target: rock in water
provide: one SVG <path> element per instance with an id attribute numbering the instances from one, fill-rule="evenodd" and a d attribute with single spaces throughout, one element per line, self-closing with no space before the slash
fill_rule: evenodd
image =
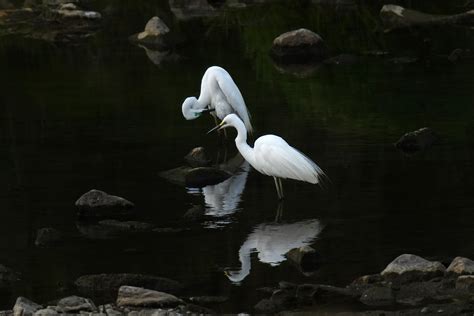
<path id="1" fill-rule="evenodd" d="M 316 250 L 309 246 L 301 246 L 303 247 L 293 249 L 289 251 L 286 255 L 289 259 L 299 267 L 304 272 L 309 272 L 317 270 L 319 267 L 319 263 L 320 259 L 319 255 Z"/>
<path id="2" fill-rule="evenodd" d="M 284 33 L 277 37 L 273 42 L 271 53 L 272 57 L 278 62 L 283 63 L 306 63 L 312 61 L 322 61 L 325 56 L 325 47 L 323 39 L 317 34 L 307 29 L 300 29 Z"/>
<path id="3" fill-rule="evenodd" d="M 169 293 L 177 294 L 181 291 L 183 287 L 179 282 L 166 278 L 148 275 L 123 273 L 118 274 L 101 274 L 85 275 L 78 278 L 75 282 L 76 287 L 81 294 L 96 297 L 98 296 L 108 298 L 112 295 L 114 299 L 119 288 L 124 285 L 136 286 Z"/>
<path id="4" fill-rule="evenodd" d="M 3 265 L 0 264 L 0 289 L 4 288 L 8 288 L 12 286 L 15 282 L 19 280 L 18 274 L 14 271 L 12 269 L 8 268 Z"/>
<path id="5" fill-rule="evenodd" d="M 457 290 L 469 292 L 471 295 L 474 294 L 474 275 L 462 275 L 458 277 L 456 281 L 456 285 L 455 285 Z"/>
<path id="6" fill-rule="evenodd" d="M 409 153 L 413 153 L 418 151 L 427 149 L 428 148 L 438 141 L 438 137 L 436 133 L 431 129 L 427 127 L 425 127 L 418 130 L 404 134 L 395 144 L 395 147 L 405 152 Z"/>
<path id="7" fill-rule="evenodd" d="M 381 273 L 384 278 L 393 280 L 396 279 L 403 283 L 419 280 L 427 280 L 444 274 L 446 268 L 439 262 L 433 262 L 412 254 L 403 254 L 392 261 Z"/>
<path id="8" fill-rule="evenodd" d="M 135 287 L 129 286 L 121 286 L 119 289 L 117 299 L 117 306 L 144 307 L 173 307 L 184 303 L 182 300 L 170 294 L 162 292 Z"/>
<path id="9" fill-rule="evenodd" d="M 62 238 L 62 233 L 57 230 L 53 228 L 49 227 L 44 227 L 46 228 L 41 228 L 37 231 L 35 243 L 36 246 L 47 246 L 56 243 Z"/>
<path id="10" fill-rule="evenodd" d="M 186 174 L 185 179 L 185 183 L 187 187 L 200 188 L 209 185 L 214 185 L 224 181 L 232 176 L 231 174 L 225 171 L 216 168 L 208 167 L 201 167 L 192 169 Z"/>
<path id="11" fill-rule="evenodd" d="M 97 307 L 95 305 L 90 299 L 77 296 L 70 296 L 60 300 L 57 305 L 59 311 L 65 313 L 78 313 L 82 311 L 89 312 L 93 312 L 97 311 Z"/>
<path id="12" fill-rule="evenodd" d="M 187 185 L 186 184 L 186 179 L 185 181 L 186 176 L 192 168 L 187 166 L 183 166 L 181 167 L 180 167 L 161 172 L 160 171 L 159 176 L 167 180 L 172 183 L 183 186 Z"/>
<path id="13" fill-rule="evenodd" d="M 380 12 L 380 16 L 386 31 L 390 31 L 396 29 L 419 26 L 453 25 L 474 25 L 474 10 L 468 11 L 464 13 L 453 15 L 437 15 L 429 14 L 405 8 L 397 5 L 388 4 L 383 6 Z"/>
<path id="14" fill-rule="evenodd" d="M 102 191 L 93 189 L 83 195 L 77 200 L 75 204 L 79 211 L 79 216 L 90 217 L 106 217 L 123 216 L 130 215 L 131 211 L 130 210 L 134 207 L 133 203 L 123 198 L 116 196 L 108 194 Z"/>
<path id="15" fill-rule="evenodd" d="M 471 260 L 467 258 L 459 257 L 455 257 L 447 269 L 446 272 L 450 274 L 463 275 L 465 275 L 474 274 L 474 261 Z"/>
<path id="16" fill-rule="evenodd" d="M 148 21 L 143 32 L 130 36 L 129 39 L 131 42 L 160 50 L 166 49 L 168 46 L 165 40 L 165 36 L 171 31 L 168 27 L 159 17 L 155 16 Z"/>
<path id="17" fill-rule="evenodd" d="M 205 208 L 201 205 L 196 205 L 191 208 L 183 215 L 183 219 L 188 222 L 198 222 L 202 221 L 205 217 Z"/>
<path id="18" fill-rule="evenodd" d="M 25 316 L 29 315 L 29 316 L 33 315 L 36 311 L 44 307 L 24 297 L 18 297 L 14 306 L 13 310 L 14 316 L 20 316 L 25 315 Z"/>
<path id="19" fill-rule="evenodd" d="M 184 157 L 186 162 L 193 168 L 198 167 L 204 167 L 209 166 L 210 162 L 210 161 L 207 157 L 204 147 L 197 147 L 193 149 Z"/>

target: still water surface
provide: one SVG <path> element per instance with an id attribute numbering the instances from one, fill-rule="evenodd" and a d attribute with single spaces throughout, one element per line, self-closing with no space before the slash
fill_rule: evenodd
<path id="1" fill-rule="evenodd" d="M 210 36 L 192 40 L 174 52 L 180 57 L 155 65 L 144 49 L 130 45 L 125 39 L 127 34 L 105 34 L 83 47 L 62 47 L 16 38 L 3 38 L 0 47 L 0 175 L 0 262 L 21 272 L 24 283 L 14 294 L 0 298 L 0 309 L 10 308 L 18 294 L 42 303 L 66 295 L 60 290 L 84 274 L 114 272 L 146 273 L 175 279 L 187 285 L 187 295 L 225 295 L 231 298 L 221 309 L 227 312 L 249 311 L 257 301 L 255 288 L 275 285 L 279 280 L 343 285 L 360 275 L 379 272 L 397 255 L 408 252 L 443 261 L 458 255 L 473 257 L 474 151 L 473 64 L 451 65 L 395 65 L 375 60 L 344 66 L 322 66 L 305 79 L 281 73 L 266 54 L 252 55 L 244 34 L 216 30 Z M 204 146 L 213 160 L 224 151 L 214 135 L 205 135 L 214 122 L 206 116 L 194 121 L 184 121 L 180 108 L 185 96 L 198 95 L 202 73 L 211 65 L 220 65 L 229 71 L 238 85 L 252 114 L 257 136 L 272 133 L 279 135 L 316 161 L 332 180 L 325 190 L 312 185 L 288 181 L 284 183 L 286 196 L 281 223 L 274 222 L 278 204 L 272 178 L 260 175 L 243 162 L 236 176 L 217 186 L 196 190 L 175 185 L 159 177 L 159 172 L 183 165 L 183 156 L 193 147 Z M 187 227 L 183 232 L 118 237 L 113 239 L 92 239 L 81 235 L 73 203 L 81 194 L 93 188 L 124 197 L 136 203 L 136 220 L 151 223 L 159 227 Z M 430 125 L 441 137 L 441 141 L 426 152 L 411 156 L 400 153 L 392 145 L 402 133 Z M 302 245 L 312 245 L 321 256 L 320 266 L 314 273 L 304 274 L 283 257 L 287 250 Z M 53 226 L 67 235 L 63 243 L 51 248 L 37 248 L 34 244 L 36 229 Z M 202 224 L 183 224 L 182 215 L 194 205 L 204 205 L 209 218 Z M 229 158 L 236 154 L 235 144 L 230 140 L 226 146 Z M 232 282 L 222 271 L 230 267 Z"/>

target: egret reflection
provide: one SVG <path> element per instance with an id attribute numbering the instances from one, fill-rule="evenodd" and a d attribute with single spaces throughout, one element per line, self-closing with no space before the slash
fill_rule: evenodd
<path id="1" fill-rule="evenodd" d="M 259 225 L 254 228 L 240 248 L 239 253 L 239 260 L 241 264 L 240 270 L 234 271 L 225 271 L 229 280 L 235 283 L 241 282 L 250 274 L 251 266 L 251 254 L 256 253 L 260 262 L 268 264 L 272 266 L 277 266 L 287 259 L 285 256 L 291 249 L 298 248 L 312 243 L 322 231 L 323 227 L 319 220 L 313 219 L 289 224 L 265 223 Z"/>
<path id="2" fill-rule="evenodd" d="M 239 208 L 239 204 L 246 185 L 248 174 L 251 168 L 248 162 L 247 163 L 239 153 L 236 156 L 219 166 L 220 169 L 228 171 L 234 175 L 223 182 L 213 185 L 209 185 L 197 190 L 195 189 L 188 189 L 188 192 L 192 194 L 203 194 L 206 210 L 205 215 L 218 218 L 218 222 L 207 223 L 209 227 L 213 227 L 216 225 L 227 224 L 231 221 L 225 218 L 233 214 Z"/>

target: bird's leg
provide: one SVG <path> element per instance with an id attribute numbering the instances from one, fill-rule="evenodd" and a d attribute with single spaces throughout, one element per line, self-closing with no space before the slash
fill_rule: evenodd
<path id="1" fill-rule="evenodd" d="M 278 204 L 276 213 L 275 222 L 277 223 L 281 222 L 282 217 L 283 213 L 283 200 L 280 200 Z"/>
<path id="2" fill-rule="evenodd" d="M 284 198 L 283 187 L 282 183 L 281 178 L 277 178 L 279 188 L 280 196 L 280 200 L 283 200 Z"/>
<path id="3" fill-rule="evenodd" d="M 273 176 L 277 192 L 278 198 L 280 201 L 281 199 L 280 191 L 279 187 L 278 180 L 275 176 L 274 178 Z"/>

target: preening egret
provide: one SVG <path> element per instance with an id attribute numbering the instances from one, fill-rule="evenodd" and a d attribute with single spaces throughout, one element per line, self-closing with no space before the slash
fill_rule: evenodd
<path id="1" fill-rule="evenodd" d="M 236 283 L 243 281 L 250 273 L 251 267 L 251 253 L 257 252 L 259 261 L 273 266 L 277 266 L 282 262 L 286 260 L 285 254 L 292 249 L 301 247 L 312 243 L 322 231 L 323 227 L 317 219 L 313 219 L 305 221 L 288 224 L 283 224 L 267 223 L 261 224 L 254 228 L 253 232 L 249 234 L 245 241 L 239 249 L 239 260 L 241 264 L 240 270 L 234 271 L 225 271 L 226 276 L 233 282 Z"/>
<path id="2" fill-rule="evenodd" d="M 275 182 L 278 196 L 280 200 L 284 199 L 283 187 L 280 179 L 293 179 L 308 182 L 314 184 L 319 183 L 324 173 L 318 165 L 299 151 L 289 145 L 285 140 L 278 136 L 272 135 L 265 135 L 258 138 L 255 142 L 253 148 L 247 144 L 247 133 L 245 125 L 237 115 L 233 114 L 229 114 L 223 119 L 221 123 L 209 131 L 218 130 L 229 127 L 234 127 L 237 131 L 237 136 L 235 140 L 237 148 L 241 154 L 252 166 L 255 169 L 261 173 L 273 177 Z"/>
<path id="3" fill-rule="evenodd" d="M 214 111 L 213 116 L 221 120 L 229 114 L 233 113 L 237 114 L 244 123 L 248 132 L 252 133 L 252 127 L 250 121 L 250 116 L 241 93 L 228 72 L 222 68 L 217 66 L 213 66 L 208 68 L 203 76 L 201 84 L 201 89 L 199 98 L 193 97 L 186 98 L 182 105 L 182 112 L 185 119 L 190 120 L 195 119 L 204 113 Z"/>

